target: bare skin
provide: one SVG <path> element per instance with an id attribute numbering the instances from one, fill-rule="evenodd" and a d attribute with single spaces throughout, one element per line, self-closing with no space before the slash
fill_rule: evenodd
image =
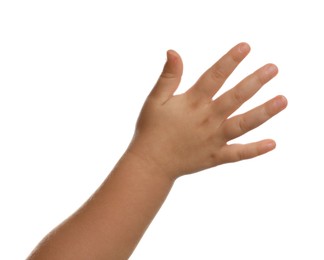
<path id="1" fill-rule="evenodd" d="M 230 117 L 244 102 L 248 100 L 265 84 L 277 75 L 278 69 L 274 64 L 267 64 L 248 76 L 234 87 L 214 100 L 214 96 L 237 66 L 249 54 L 250 48 L 247 43 L 240 43 L 229 51 L 200 77 L 196 83 L 183 94 L 173 95 L 181 80 L 183 65 L 180 56 L 174 51 L 167 51 L 167 61 L 160 77 L 148 97 L 139 116 L 134 136 L 127 150 L 103 183 L 88 201 L 76 212 L 47 235 L 34 250 L 28 258 L 29 260 L 46 259 L 128 259 L 166 198 L 174 183 L 179 177 L 223 164 L 257 157 L 274 149 L 276 145 L 274 140 L 268 139 L 246 144 L 227 144 L 232 140 L 259 126 L 287 107 L 287 99 L 280 95 L 243 114 Z"/>

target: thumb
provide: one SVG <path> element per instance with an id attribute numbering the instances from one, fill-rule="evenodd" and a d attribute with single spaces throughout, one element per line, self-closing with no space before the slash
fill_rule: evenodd
<path id="1" fill-rule="evenodd" d="M 180 55 L 176 52 L 172 50 L 167 50 L 167 60 L 165 64 L 162 72 L 156 84 L 149 95 L 159 99 L 162 103 L 166 102 L 169 98 L 173 96 L 173 95 L 180 83 L 183 70 L 183 64 Z"/>

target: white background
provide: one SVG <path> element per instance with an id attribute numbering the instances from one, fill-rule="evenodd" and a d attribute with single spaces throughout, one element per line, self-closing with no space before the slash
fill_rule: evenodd
<path id="1" fill-rule="evenodd" d="M 138 246 L 131 259 L 250 259 L 324 259 L 324 219 L 323 112 L 323 69 L 324 52 L 323 29 L 324 19 L 321 1 L 284 1 L 280 0 L 264 1 L 238 0 L 216 1 L 161 1 L 70 1 L 29 1 L 1 0 L 0 5 L 0 249 L 0 259 L 24 259 L 44 235 L 78 208 L 97 188 L 122 154 L 131 138 L 138 113 L 146 96 L 154 84 L 164 64 L 166 49 L 176 49 L 183 58 L 185 71 L 179 92 L 184 91 L 194 83 L 198 76 L 230 48 L 241 41 L 247 41 L 253 50 L 224 86 L 222 92 L 265 63 L 272 62 L 279 66 L 280 74 L 241 109 L 245 110 L 257 105 L 278 94 L 284 94 L 289 100 L 289 108 L 275 118 L 240 140 L 244 142 L 273 137 L 277 142 L 276 151 L 252 160 L 222 166 L 182 178 L 178 180 L 165 203 Z"/>

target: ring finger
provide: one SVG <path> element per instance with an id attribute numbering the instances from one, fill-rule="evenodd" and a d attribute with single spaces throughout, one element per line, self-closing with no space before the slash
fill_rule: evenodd
<path id="1" fill-rule="evenodd" d="M 226 120 L 223 124 L 223 134 L 226 140 L 231 140 L 238 137 L 259 126 L 264 123 L 272 117 L 282 111 L 287 105 L 287 99 L 283 96 L 278 96 L 257 107 L 243 114 L 235 116 Z"/>

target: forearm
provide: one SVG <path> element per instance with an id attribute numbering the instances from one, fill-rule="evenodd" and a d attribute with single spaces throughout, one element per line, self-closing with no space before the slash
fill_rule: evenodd
<path id="1" fill-rule="evenodd" d="M 73 215 L 48 235 L 38 247 L 29 259 L 124 259 L 128 259 L 150 223 L 160 208 L 168 194 L 173 184 L 172 180 L 168 178 L 164 178 L 162 174 L 155 174 L 159 169 L 155 168 L 144 160 L 130 153 L 126 153 L 101 186 L 89 200 Z"/>

